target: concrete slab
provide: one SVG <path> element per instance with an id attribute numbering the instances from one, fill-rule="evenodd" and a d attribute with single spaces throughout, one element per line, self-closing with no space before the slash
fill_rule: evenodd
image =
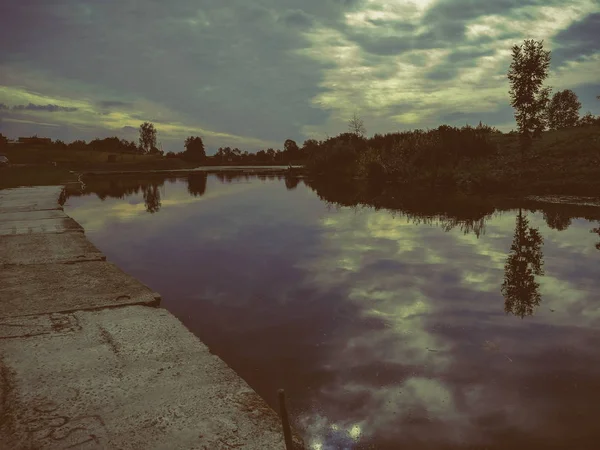
<path id="1" fill-rule="evenodd" d="M 73 264 L 56 264 L 5 266 L 0 272 L 0 318 L 14 317 L 26 315 L 102 308 L 136 304 L 159 305 L 160 297 L 146 286 L 125 273 L 113 264 L 103 261 L 101 262 L 85 262 Z"/>
<path id="2" fill-rule="evenodd" d="M 279 418 L 251 388 L 166 310 L 138 306 L 123 308 L 11 320 L 14 329 L 21 324 L 32 333 L 17 336 L 0 331 L 0 366 L 1 380 L 0 447 L 8 449 L 63 449 L 67 448 L 90 449 L 110 448 L 129 449 L 199 449 L 212 450 L 239 449 L 256 450 L 285 449 Z"/>
<path id="3" fill-rule="evenodd" d="M 0 214 L 7 212 L 44 210 L 55 209 L 60 209 L 59 200 L 63 187 L 61 186 L 39 186 L 37 187 L 25 187 L 13 189 L 6 189 L 0 190 Z"/>
<path id="4" fill-rule="evenodd" d="M 92 244 L 88 241 L 83 233 L 65 233 L 59 234 L 41 233 L 24 235 L 6 236 L 0 237 L 0 266 L 10 264 L 32 264 L 65 263 L 79 261 L 102 261 L 107 258 Z"/>
<path id="5" fill-rule="evenodd" d="M 0 221 L 0 236 L 15 235 L 38 233 L 47 233 L 82 232 L 84 231 L 80 225 L 70 217 L 58 218 L 30 220 L 24 220 Z"/>
<path id="6" fill-rule="evenodd" d="M 70 217 L 61 209 L 54 209 L 50 210 L 43 210 L 25 211 L 5 212 L 0 215 L 0 223 L 15 221 L 27 221 L 47 219 L 64 219 Z"/>

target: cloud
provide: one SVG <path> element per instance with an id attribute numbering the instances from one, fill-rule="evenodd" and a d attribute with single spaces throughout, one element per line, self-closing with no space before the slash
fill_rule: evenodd
<path id="1" fill-rule="evenodd" d="M 599 52 L 598 37 L 598 31 L 600 28 L 600 13 L 591 14 L 572 24 L 567 28 L 561 31 L 556 35 L 555 40 L 558 46 L 554 53 L 553 61 L 561 65 L 568 61 L 595 54 Z"/>
<path id="2" fill-rule="evenodd" d="M 599 17 L 595 0 L 577 0 L 567 3 L 551 0 L 476 2 L 468 0 L 426 0 L 395 2 L 380 0 L 306 0 L 301 5 L 291 0 L 271 0 L 216 2 L 177 0 L 167 5 L 157 0 L 116 2 L 63 0 L 50 8 L 43 0 L 32 0 L 26 4 L 11 0 L 0 5 L 0 101 L 7 104 L 74 105 L 82 115 L 78 121 L 116 131 L 135 124 L 129 122 L 154 119 L 174 143 L 183 140 L 188 129 L 204 136 L 209 149 L 233 143 L 252 150 L 265 146 L 280 147 L 288 137 L 297 140 L 344 131 L 348 117 L 357 110 L 365 119 L 369 133 L 440 125 L 443 116 L 460 111 L 474 124 L 485 114 L 499 119 L 494 125 L 513 123 L 512 114 L 492 115 L 509 105 L 506 71 L 510 62 L 510 47 L 528 37 L 543 39 L 554 54 L 552 69 L 561 89 L 600 85 L 591 75 L 598 68 L 599 47 L 593 34 Z M 14 98 L 19 90 L 39 98 Z M 58 125 L 68 125 L 56 114 Z"/>
<path id="3" fill-rule="evenodd" d="M 285 23 L 290 26 L 304 27 L 308 27 L 314 23 L 314 18 L 301 10 L 294 10 L 288 12 L 282 16 Z"/>
<path id="4" fill-rule="evenodd" d="M 73 112 L 78 111 L 78 107 L 69 107 L 54 105 L 55 104 L 39 105 L 30 103 L 26 105 L 14 105 L 11 109 L 18 111 L 33 111 L 56 112 Z"/>
<path id="5" fill-rule="evenodd" d="M 117 108 L 115 109 L 124 108 L 130 108 L 133 106 L 132 102 L 128 102 L 115 100 L 103 100 L 98 102 L 98 106 L 102 108 Z"/>

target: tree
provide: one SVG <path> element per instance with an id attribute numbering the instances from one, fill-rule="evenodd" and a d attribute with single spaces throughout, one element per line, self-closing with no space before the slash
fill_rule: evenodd
<path id="1" fill-rule="evenodd" d="M 577 124 L 579 117 L 579 111 L 582 106 L 578 99 L 577 95 L 571 90 L 567 89 L 554 94 L 548 106 L 547 114 L 548 118 L 548 127 L 553 130 L 569 127 L 573 127 Z"/>
<path id="2" fill-rule="evenodd" d="M 139 146 L 141 150 L 145 153 L 150 153 L 151 150 L 156 147 L 157 130 L 151 122 L 145 122 L 140 125 L 139 130 Z"/>
<path id="3" fill-rule="evenodd" d="M 313 139 L 308 139 L 304 141 L 302 148 L 302 153 L 304 157 L 308 157 L 318 150 L 319 146 L 319 142 L 317 140 Z"/>
<path id="4" fill-rule="evenodd" d="M 287 153 L 287 158 L 290 160 L 298 159 L 300 156 L 300 150 L 297 144 L 294 140 L 288 139 L 284 141 L 284 152 Z"/>
<path id="5" fill-rule="evenodd" d="M 185 141 L 184 145 L 186 150 L 183 153 L 183 159 L 190 161 L 203 161 L 206 157 L 205 148 L 201 136 L 189 136 Z"/>
<path id="6" fill-rule="evenodd" d="M 539 137 L 546 126 L 547 119 L 546 115 L 550 92 L 550 88 L 542 88 L 543 82 L 547 78 L 550 61 L 550 51 L 543 51 L 543 41 L 525 40 L 523 46 L 515 45 L 512 49 L 512 61 L 507 75 L 510 83 L 511 106 L 515 109 L 515 118 L 518 125 L 521 139 L 521 155 L 531 146 L 532 139 Z"/>
<path id="7" fill-rule="evenodd" d="M 349 132 L 363 138 L 366 133 L 366 130 L 363 119 L 359 117 L 355 111 L 352 118 L 348 122 L 348 126 Z"/>
<path id="8" fill-rule="evenodd" d="M 599 117 L 595 117 L 592 113 L 588 111 L 586 114 L 579 118 L 579 119 L 576 125 L 579 127 L 585 127 L 597 125 L 600 125 L 600 115 Z"/>
<path id="9" fill-rule="evenodd" d="M 501 290 L 505 300 L 505 312 L 513 314 L 522 318 L 527 315 L 532 315 L 535 307 L 540 305 L 541 297 L 539 291 L 539 284 L 535 280 L 535 275 L 543 275 L 543 254 L 541 249 L 543 238 L 537 229 L 529 227 L 528 219 L 523 214 L 520 208 L 516 222 L 515 234 L 508 258 L 505 264 L 505 275 Z"/>

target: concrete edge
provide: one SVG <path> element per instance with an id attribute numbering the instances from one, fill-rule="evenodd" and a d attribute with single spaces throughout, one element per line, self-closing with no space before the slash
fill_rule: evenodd
<path id="1" fill-rule="evenodd" d="M 56 311 L 53 313 L 72 313 L 76 311 L 90 311 L 108 309 L 123 308 L 131 306 L 143 306 L 153 308 L 160 308 L 160 304 L 162 300 L 161 294 L 153 290 L 136 278 L 136 281 L 150 290 L 154 301 L 150 302 L 142 302 L 132 303 L 125 305 L 119 305 L 95 307 L 82 309 L 80 308 L 74 310 Z M 307 448 L 300 434 L 295 428 L 291 427 L 292 439 L 294 450 L 304 450 Z M 272 409 L 277 416 L 281 417 L 280 412 L 270 407 L 267 403 L 247 382 L 244 378 L 243 378 L 223 360 L 217 356 L 214 356 L 218 358 L 258 396 L 263 402 L 266 407 Z M 61 193 L 59 199 L 59 203 L 67 194 L 67 185 L 62 185 Z M 85 237 L 85 228 L 70 216 L 66 215 L 72 220 L 82 229 L 73 231 L 81 232 Z M 164 311 L 171 315 L 187 330 L 191 332 L 180 319 L 175 316 L 165 308 Z M 124 272 L 127 276 L 134 277 L 121 269 L 118 265 L 114 264 L 118 269 Z M 39 313 L 26 315 L 20 317 L 40 315 Z M 59 209 L 64 211 L 63 204 L 59 204 Z M 194 333 L 194 337 L 205 345 L 198 337 Z M 108 259 L 102 254 L 104 262 Z M 207 346 L 209 350 L 211 349 Z"/>

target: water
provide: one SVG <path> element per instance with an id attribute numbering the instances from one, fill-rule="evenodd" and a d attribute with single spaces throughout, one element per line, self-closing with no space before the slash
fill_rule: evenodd
<path id="1" fill-rule="evenodd" d="M 195 174 L 189 178 L 116 178 L 89 182 L 88 195 L 68 198 L 65 210 L 85 227 L 87 236 L 117 265 L 163 295 L 162 306 L 171 311 L 275 408 L 277 388 L 285 388 L 293 421 L 310 449 L 467 449 L 598 448 L 600 389 L 599 226 L 600 211 L 592 207 L 533 204 L 508 200 L 402 194 L 380 186 L 320 183 L 287 178 Z"/>

